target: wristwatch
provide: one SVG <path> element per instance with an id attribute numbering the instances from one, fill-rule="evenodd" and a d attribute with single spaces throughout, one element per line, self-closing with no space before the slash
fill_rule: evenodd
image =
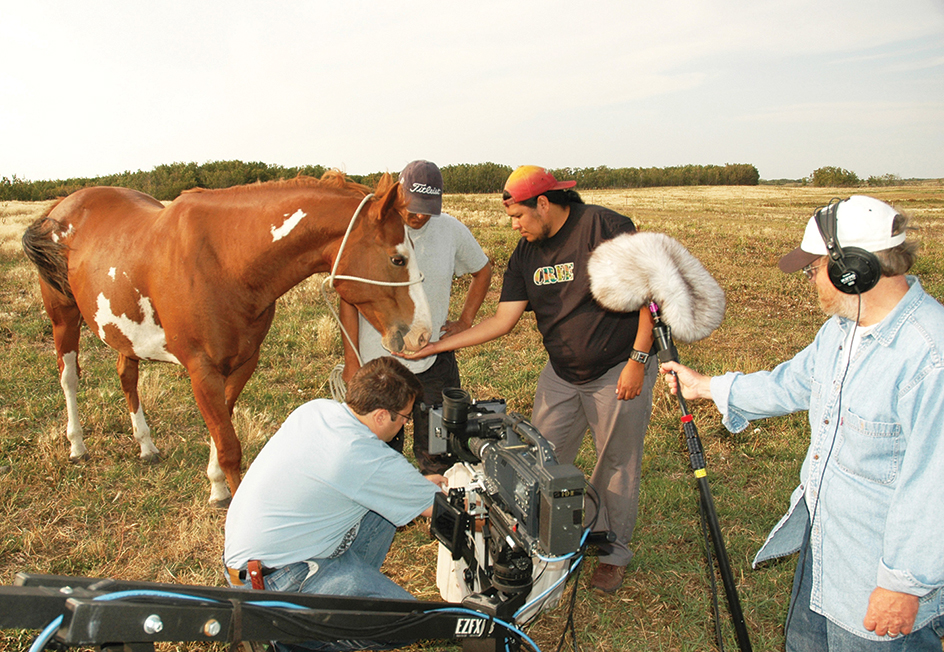
<path id="1" fill-rule="evenodd" d="M 634 349 L 630 356 L 630 360 L 638 362 L 642 364 L 646 364 L 650 356 L 650 354 L 646 352 L 639 351 Z"/>

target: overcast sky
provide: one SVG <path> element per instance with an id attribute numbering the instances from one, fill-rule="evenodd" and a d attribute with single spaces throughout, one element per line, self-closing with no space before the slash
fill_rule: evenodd
<path id="1" fill-rule="evenodd" d="M 33 180 L 96 176 L 170 163 L 239 159 L 288 166 L 319 164 L 357 174 L 400 169 L 412 159 L 425 158 L 442 165 L 485 162 L 552 167 L 660 167 L 690 164 L 751 163 L 764 179 L 802 178 L 821 166 L 840 166 L 861 176 L 944 177 L 944 0 L 680 0 L 396 1 L 102 1 L 0 0 L 0 177 Z"/>

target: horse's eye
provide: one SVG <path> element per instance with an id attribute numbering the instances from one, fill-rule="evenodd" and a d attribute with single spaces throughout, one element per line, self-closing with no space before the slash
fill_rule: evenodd
<path id="1" fill-rule="evenodd" d="M 402 267 L 406 265 L 406 258 L 401 255 L 396 255 L 389 258 L 394 266 Z"/>

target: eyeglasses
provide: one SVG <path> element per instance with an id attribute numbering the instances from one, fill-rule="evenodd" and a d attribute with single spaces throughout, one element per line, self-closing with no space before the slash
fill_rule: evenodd
<path id="1" fill-rule="evenodd" d="M 812 281 L 815 276 L 816 270 L 826 264 L 825 262 L 818 265 L 809 264 L 801 269 L 804 274 L 807 280 Z"/>
<path id="2" fill-rule="evenodd" d="M 404 419 L 404 423 L 409 423 L 413 420 L 412 414 L 406 415 L 397 412 L 392 410 L 387 410 L 391 415 L 391 420 L 395 422 L 394 414 Z"/>

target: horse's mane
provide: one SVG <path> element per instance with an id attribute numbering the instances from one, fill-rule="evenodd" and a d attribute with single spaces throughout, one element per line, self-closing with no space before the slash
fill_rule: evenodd
<path id="1" fill-rule="evenodd" d="M 332 169 L 324 173 L 321 178 L 317 178 L 300 174 L 294 178 L 260 182 L 220 189 L 212 189 L 196 188 L 185 190 L 180 194 L 201 193 L 248 193 L 269 189 L 296 188 L 327 188 L 352 191 L 358 194 L 365 195 L 371 192 L 370 188 L 347 178 L 342 170 Z M 390 174 L 384 174 L 379 181 L 375 193 L 379 195 L 387 191 L 394 182 Z"/>

